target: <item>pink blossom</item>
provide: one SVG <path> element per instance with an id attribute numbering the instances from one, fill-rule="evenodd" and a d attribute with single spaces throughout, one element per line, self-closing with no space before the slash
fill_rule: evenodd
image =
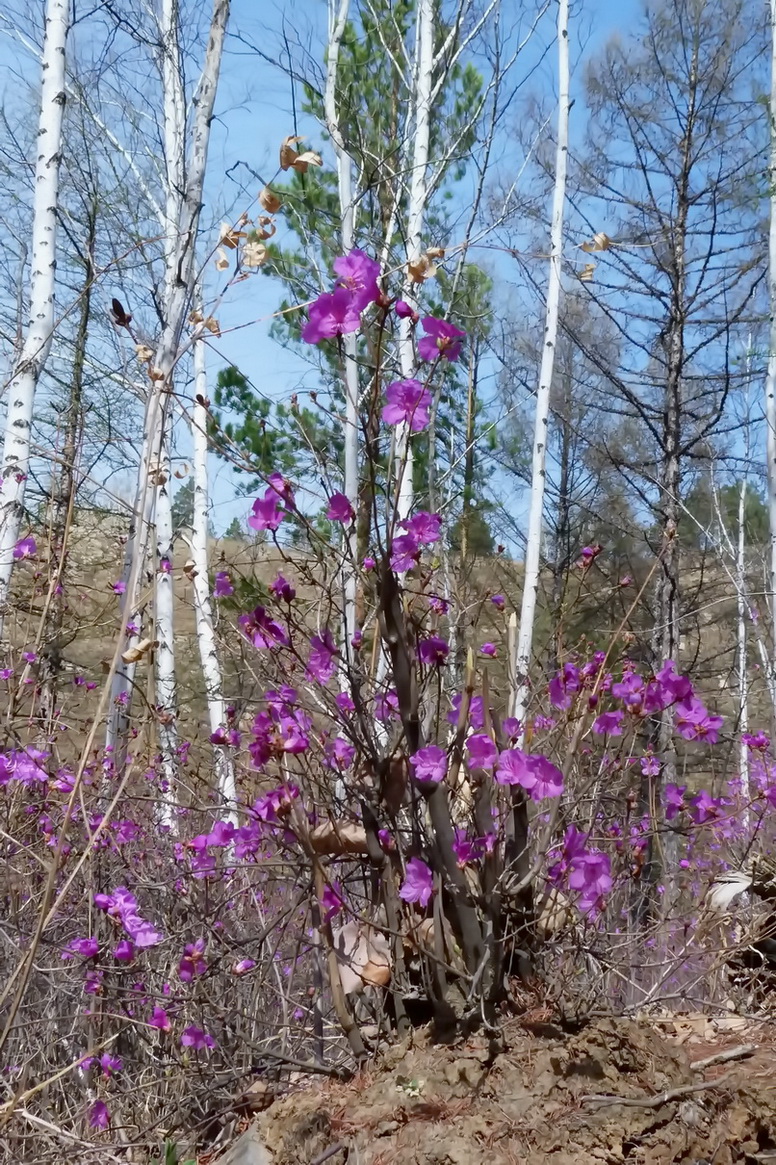
<path id="1" fill-rule="evenodd" d="M 413 320 L 416 324 L 419 318 L 419 317 L 417 312 L 404 300 L 397 300 L 395 306 L 396 315 L 402 318 L 408 318 Z"/>
<path id="2" fill-rule="evenodd" d="M 153 1008 L 152 1014 L 148 1022 L 150 1026 L 163 1031 L 169 1031 L 171 1028 L 171 1022 L 165 1010 L 158 1005 Z"/>
<path id="3" fill-rule="evenodd" d="M 420 548 L 417 538 L 410 533 L 400 535 L 396 535 L 393 539 L 391 547 L 391 568 L 398 573 L 405 573 L 414 567 L 420 555 Z"/>
<path id="4" fill-rule="evenodd" d="M 122 580 L 118 580 L 112 584 L 112 589 L 115 594 L 120 595 L 124 594 L 126 591 L 126 583 Z"/>
<path id="5" fill-rule="evenodd" d="M 502 594 L 498 594 L 491 596 L 490 602 L 498 609 L 503 610 L 504 609 L 506 602 L 505 598 Z"/>
<path id="6" fill-rule="evenodd" d="M 476 733 L 468 737 L 466 741 L 466 748 L 468 755 L 468 765 L 470 769 L 479 769 L 492 770 L 498 758 L 498 750 L 489 735 L 485 733 Z"/>
<path id="7" fill-rule="evenodd" d="M 482 655 L 492 658 L 496 657 L 497 653 L 496 645 L 491 642 L 487 642 L 482 644 L 479 650 Z"/>
<path id="8" fill-rule="evenodd" d="M 444 780 L 447 772 L 447 753 L 438 746 L 431 745 L 420 749 L 410 757 L 410 762 L 413 767 L 416 779 L 422 782 L 429 782 L 437 784 Z"/>
<path id="9" fill-rule="evenodd" d="M 250 528 L 260 532 L 268 530 L 276 531 L 284 517 L 284 511 L 278 506 L 278 497 L 274 490 L 268 489 L 262 497 L 254 501 L 251 515 L 247 520 L 247 524 Z"/>
<path id="10" fill-rule="evenodd" d="M 337 667 L 336 660 L 338 653 L 332 634 L 327 627 L 322 636 L 313 636 L 310 640 L 311 651 L 308 660 L 306 672 L 307 676 L 321 683 L 326 683 L 334 676 Z"/>
<path id="11" fill-rule="evenodd" d="M 545 756 L 526 754 L 517 748 L 509 750 L 505 750 L 500 754 L 495 779 L 499 784 L 519 785 L 528 791 L 532 800 L 539 801 L 549 797 L 557 797 L 563 793 L 563 775 Z"/>
<path id="12" fill-rule="evenodd" d="M 99 943 L 97 939 L 90 937 L 73 939 L 63 951 L 61 955 L 62 959 L 69 959 L 75 956 L 87 959 L 96 957 L 99 952 Z"/>
<path id="13" fill-rule="evenodd" d="M 422 324 L 426 334 L 418 342 L 418 353 L 422 360 L 433 361 L 440 357 L 454 363 L 459 357 L 463 340 L 467 334 L 448 322 L 427 315 L 423 320 Z"/>
<path id="14" fill-rule="evenodd" d="M 359 330 L 360 324 L 360 313 L 359 298 L 345 287 L 337 287 L 332 293 L 322 293 L 310 307 L 308 321 L 302 329 L 301 336 L 304 341 L 311 344 L 316 344 L 325 339 L 330 339 L 336 336 L 350 334 Z"/>
<path id="15" fill-rule="evenodd" d="M 19 560 L 36 556 L 37 550 L 36 542 L 34 537 L 30 535 L 19 539 L 13 549 L 12 556 L 14 560 Z"/>
<path id="16" fill-rule="evenodd" d="M 215 597 L 220 598 L 230 597 L 235 592 L 229 574 L 225 571 L 220 571 L 215 574 L 214 593 Z"/>
<path id="17" fill-rule="evenodd" d="M 404 901 L 411 903 L 417 903 L 423 907 L 427 906 L 433 892 L 433 875 L 429 866 L 419 858 L 411 858 L 407 863 L 404 881 L 400 887 L 399 894 Z"/>
<path id="18" fill-rule="evenodd" d="M 232 973 L 238 977 L 246 974 L 256 966 L 255 960 L 249 958 L 245 958 L 235 963 L 232 967 Z"/>
<path id="19" fill-rule="evenodd" d="M 101 1129 L 105 1129 L 109 1127 L 110 1117 L 109 1109 L 103 1100 L 95 1100 L 90 1110 L 89 1123 L 92 1128 Z"/>
<path id="20" fill-rule="evenodd" d="M 428 666 L 441 666 L 446 660 L 449 653 L 449 645 L 445 639 L 437 635 L 431 635 L 418 643 L 418 657 L 422 663 Z"/>
<path id="21" fill-rule="evenodd" d="M 190 1047 L 197 1051 L 208 1049 L 215 1047 L 215 1041 L 213 1037 L 202 1030 L 194 1026 L 190 1026 L 184 1029 L 180 1040 L 181 1046 Z"/>
<path id="22" fill-rule="evenodd" d="M 328 499 L 328 507 L 326 513 L 326 518 L 332 521 L 336 521 L 346 525 L 351 523 L 355 517 L 355 513 L 349 500 L 345 494 L 341 492 L 336 492 Z"/>
<path id="23" fill-rule="evenodd" d="M 377 280 L 380 276 L 380 264 L 371 259 L 361 249 L 353 249 L 346 255 L 335 259 L 333 265 L 334 270 L 337 275 L 337 285 L 348 290 L 352 296 L 354 306 L 359 312 L 379 299 L 380 293 Z"/>
<path id="24" fill-rule="evenodd" d="M 619 736 L 623 734 L 622 721 L 624 717 L 624 713 L 621 709 L 600 714 L 593 723 L 592 728 L 593 732 L 600 735 Z"/>
<path id="25" fill-rule="evenodd" d="M 431 402 L 431 393 L 415 378 L 394 382 L 387 387 L 386 392 L 387 405 L 382 409 L 382 418 L 388 424 L 395 425 L 407 422 L 412 432 L 420 432 L 428 426 L 430 418 L 429 413 Z"/>
<path id="26" fill-rule="evenodd" d="M 134 944 L 129 940 L 124 939 L 118 942 L 113 952 L 114 959 L 119 962 L 130 962 L 134 959 L 135 951 Z"/>
<path id="27" fill-rule="evenodd" d="M 420 511 L 411 518 L 402 521 L 398 524 L 421 545 L 433 544 L 439 540 L 441 529 L 441 518 L 439 514 L 426 511 Z"/>
<path id="28" fill-rule="evenodd" d="M 278 598 L 290 604 L 296 596 L 296 591 L 292 584 L 281 575 L 283 574 L 279 574 L 268 589 Z"/>

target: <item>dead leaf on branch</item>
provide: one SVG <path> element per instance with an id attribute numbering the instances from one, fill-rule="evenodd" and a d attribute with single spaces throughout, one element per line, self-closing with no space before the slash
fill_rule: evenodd
<path id="1" fill-rule="evenodd" d="M 246 232 L 235 229 L 230 223 L 223 222 L 220 229 L 219 244 L 221 247 L 225 247 L 232 250 L 237 248 L 240 240 L 246 237 Z"/>
<path id="2" fill-rule="evenodd" d="M 154 353 L 152 349 L 146 345 L 142 344 L 136 344 L 135 349 L 139 363 L 148 363 L 153 357 Z"/>
<path id="3" fill-rule="evenodd" d="M 203 327 L 216 337 L 220 337 L 221 333 L 218 321 L 215 317 L 209 316 L 203 320 Z"/>
<path id="4" fill-rule="evenodd" d="M 599 252 L 607 250 L 612 246 L 612 240 L 603 232 L 599 232 L 594 235 L 592 241 L 581 244 L 581 249 L 587 253 Z"/>
<path id="5" fill-rule="evenodd" d="M 277 228 L 271 217 L 262 215 L 258 217 L 255 233 L 259 240 L 264 241 L 274 236 Z"/>
<path id="6" fill-rule="evenodd" d="M 310 165 L 322 166 L 322 159 L 320 155 L 310 150 L 300 153 L 294 148 L 295 144 L 303 140 L 302 136 L 288 136 L 282 143 L 280 149 L 280 166 L 283 171 L 292 168 L 301 173 L 305 173 Z"/>
<path id="7" fill-rule="evenodd" d="M 261 206 L 270 214 L 274 214 L 278 212 L 282 205 L 280 197 L 270 187 L 265 186 L 259 194 L 259 201 Z"/>
<path id="8" fill-rule="evenodd" d="M 267 250 L 263 243 L 256 241 L 250 241 L 243 246 L 242 257 L 242 262 L 245 267 L 254 268 L 259 268 L 264 264 L 267 258 Z"/>
<path id="9" fill-rule="evenodd" d="M 184 463 L 174 471 L 174 475 L 177 479 L 181 480 L 188 477 L 191 471 L 191 468 L 188 463 Z"/>
<path id="10" fill-rule="evenodd" d="M 149 638 L 145 638 L 136 645 L 127 649 L 122 655 L 123 662 L 128 664 L 140 661 L 149 651 L 158 646 L 158 641 Z"/>
<path id="11" fill-rule="evenodd" d="M 189 558 L 185 563 L 183 567 L 183 573 L 191 582 L 198 574 L 195 561 L 193 559 Z"/>
<path id="12" fill-rule="evenodd" d="M 215 261 L 215 266 L 217 270 L 224 270 L 228 269 L 230 265 L 229 259 L 224 249 L 219 247 Z"/>
<path id="13" fill-rule="evenodd" d="M 579 273 L 579 278 L 581 282 L 592 282 L 595 269 L 595 264 L 589 263 L 582 268 Z"/>
<path id="14" fill-rule="evenodd" d="M 444 258 L 445 252 L 444 248 L 435 247 L 428 249 L 422 254 L 408 263 L 408 272 L 414 283 L 420 283 L 435 276 L 438 270 L 438 265 L 436 260 Z"/>
<path id="15" fill-rule="evenodd" d="M 203 322 L 204 318 L 200 310 L 195 309 L 190 313 L 189 318 L 189 323 L 195 326 Z"/>
<path id="16" fill-rule="evenodd" d="M 343 990 L 346 994 L 363 992 L 365 986 L 387 986 L 391 977 L 391 962 L 389 942 L 380 932 L 357 921 L 353 921 L 333 930 L 334 944 Z"/>

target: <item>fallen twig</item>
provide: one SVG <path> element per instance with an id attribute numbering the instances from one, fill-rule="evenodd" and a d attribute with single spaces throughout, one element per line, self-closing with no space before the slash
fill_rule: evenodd
<path id="1" fill-rule="evenodd" d="M 719 1064 L 751 1057 L 757 1050 L 757 1045 L 751 1044 L 747 1044 L 738 1046 L 730 1050 L 717 1053 L 709 1057 L 689 1063 L 691 1071 L 702 1071 L 709 1067 Z"/>
<path id="2" fill-rule="evenodd" d="M 667 1090 L 653 1097 L 633 1098 L 626 1098 L 614 1095 L 598 1094 L 587 1095 L 580 1098 L 580 1103 L 616 1104 L 627 1107 L 634 1107 L 657 1108 L 664 1104 L 704 1090 L 719 1088 L 730 1080 L 733 1075 L 732 1071 L 714 1081 L 702 1082 L 692 1085 L 683 1086 Z"/>

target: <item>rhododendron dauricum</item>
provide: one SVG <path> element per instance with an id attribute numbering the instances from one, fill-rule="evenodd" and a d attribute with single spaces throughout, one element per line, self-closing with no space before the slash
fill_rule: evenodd
<path id="1" fill-rule="evenodd" d="M 323 340 L 353 333 L 359 329 L 361 321 L 361 312 L 371 303 L 376 302 L 380 294 L 377 280 L 380 274 L 380 265 L 358 249 L 353 249 L 348 255 L 336 258 L 333 265 L 337 278 L 334 292 L 321 294 L 310 307 L 307 321 L 302 330 L 302 339 L 307 343 L 316 344 Z"/>

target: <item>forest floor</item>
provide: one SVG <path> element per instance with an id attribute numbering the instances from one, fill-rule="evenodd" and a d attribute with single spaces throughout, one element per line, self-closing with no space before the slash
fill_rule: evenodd
<path id="1" fill-rule="evenodd" d="M 228 1149 L 199 1158 L 201 1165 L 428 1165 L 578 1165 L 588 1162 L 612 1165 L 755 1165 L 776 1160 L 776 1024 L 737 1017 L 667 1016 L 642 1021 L 600 1018 L 569 1035 L 547 1022 L 512 1021 L 507 1025 L 505 1047 L 496 1055 L 483 1035 L 448 1046 L 434 1044 L 426 1032 L 415 1033 L 412 1041 L 393 1047 L 349 1082 L 303 1080 L 240 1130 Z"/>

